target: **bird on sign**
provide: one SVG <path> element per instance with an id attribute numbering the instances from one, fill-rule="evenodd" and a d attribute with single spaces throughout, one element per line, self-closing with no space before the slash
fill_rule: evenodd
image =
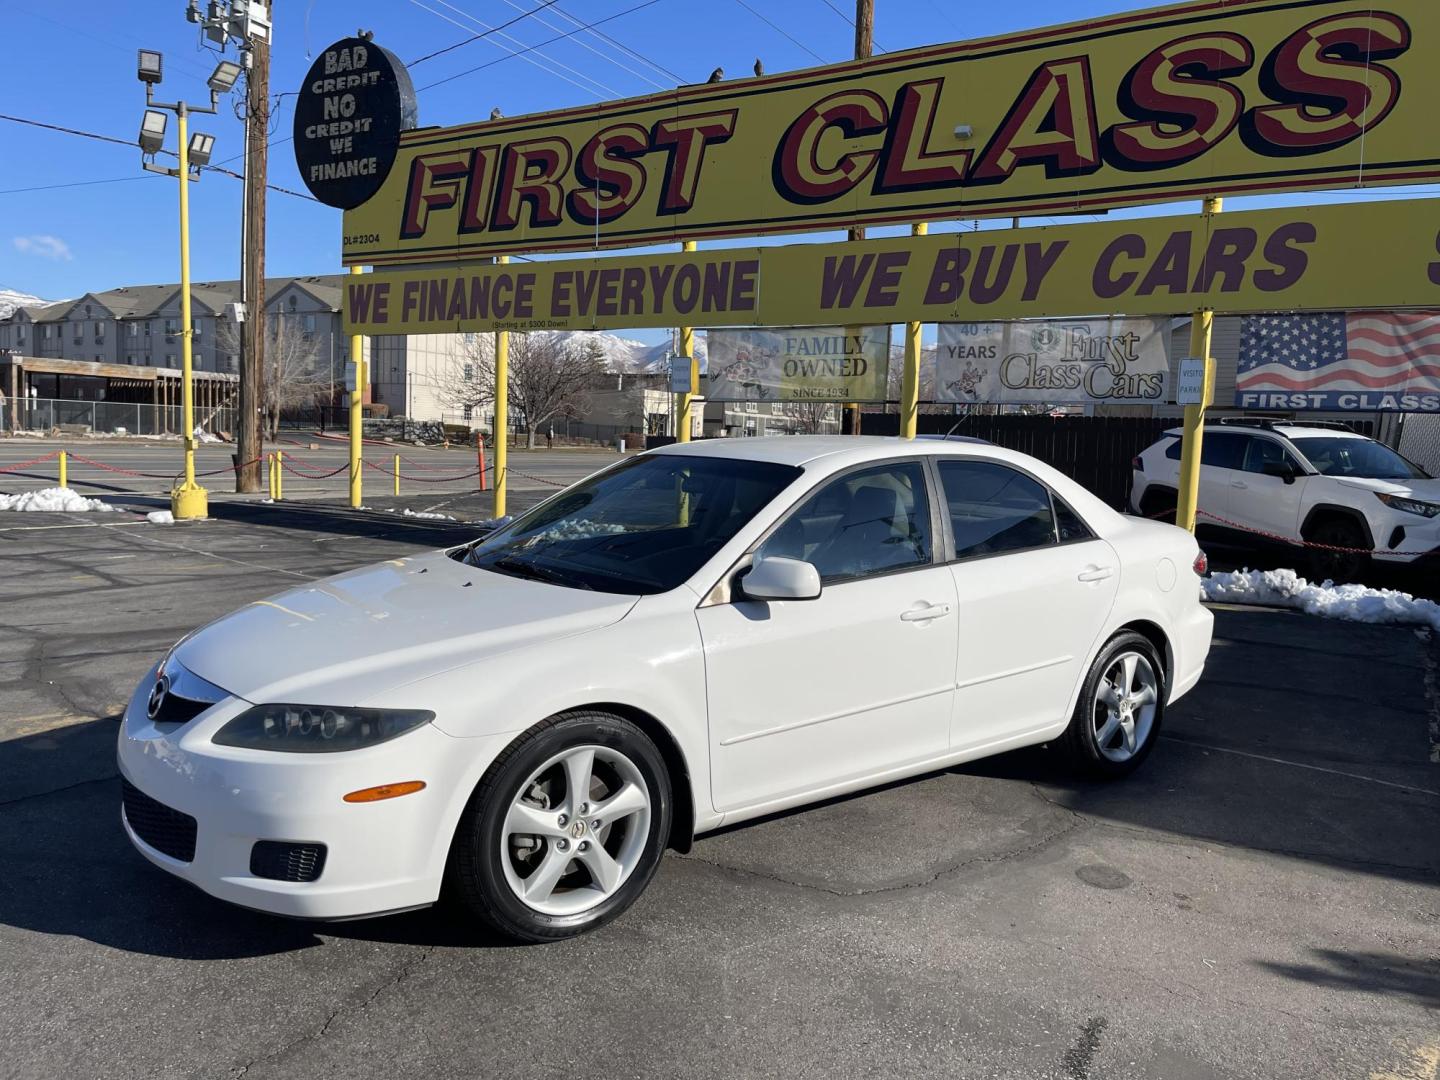
<path id="1" fill-rule="evenodd" d="M 498 106 L 493 108 L 490 114 L 490 120 L 494 121 L 502 118 L 503 116 L 502 110 Z"/>
<path id="2" fill-rule="evenodd" d="M 764 68 L 761 60 L 757 58 L 754 63 L 754 68 L 753 68 L 755 76 L 759 77 L 764 75 Z"/>
<path id="3" fill-rule="evenodd" d="M 724 76 L 723 68 L 717 67 L 710 75 L 707 81 L 709 83 L 717 83 L 723 80 Z"/>

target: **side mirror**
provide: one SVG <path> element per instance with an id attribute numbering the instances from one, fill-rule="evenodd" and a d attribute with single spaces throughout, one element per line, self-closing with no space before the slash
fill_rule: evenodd
<path id="1" fill-rule="evenodd" d="M 1287 484 L 1293 484 L 1297 477 L 1295 470 L 1289 463 L 1281 462 L 1270 462 L 1262 465 L 1262 471 L 1264 475 L 1281 478 Z"/>
<path id="2" fill-rule="evenodd" d="M 749 599 L 768 601 L 775 600 L 813 600 L 821 595 L 822 588 L 819 573 L 814 565 L 800 560 L 778 556 L 762 558 L 752 566 L 740 583 L 744 596 Z"/>

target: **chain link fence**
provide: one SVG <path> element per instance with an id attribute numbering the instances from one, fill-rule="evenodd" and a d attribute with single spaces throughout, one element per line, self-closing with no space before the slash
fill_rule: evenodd
<path id="1" fill-rule="evenodd" d="M 79 434 L 147 435 L 179 435 L 183 428 L 182 407 L 139 403 L 23 398 L 7 402 L 0 418 L 0 429 L 42 432 L 58 431 Z M 234 430 L 235 412 L 234 408 L 223 408 L 217 411 L 195 408 L 196 425 L 211 433 Z"/>
<path id="2" fill-rule="evenodd" d="M 1428 414 L 1405 414 L 1401 420 L 1398 452 L 1432 475 L 1440 475 L 1440 415 Z"/>

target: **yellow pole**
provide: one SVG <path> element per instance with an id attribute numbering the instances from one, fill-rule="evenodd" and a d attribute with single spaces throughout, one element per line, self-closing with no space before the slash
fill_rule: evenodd
<path id="1" fill-rule="evenodd" d="M 508 332 L 500 331 L 495 334 L 494 379 L 495 390 L 493 432 L 495 462 L 494 477 L 493 517 L 497 519 L 506 517 L 506 499 L 508 484 L 508 396 L 509 350 Z M 502 265 L 509 263 L 509 256 L 498 256 L 497 262 Z"/>
<path id="2" fill-rule="evenodd" d="M 58 481 L 61 488 L 68 487 L 67 464 L 67 451 L 61 450 L 58 455 L 59 469 Z"/>
<path id="3" fill-rule="evenodd" d="M 355 333 L 350 339 L 350 357 L 354 365 L 355 387 L 349 397 L 349 503 L 352 508 L 359 508 L 363 502 L 363 468 L 362 411 L 363 389 L 368 383 L 362 336 Z M 352 266 L 349 272 L 353 275 L 362 273 L 361 266 Z"/>
<path id="4" fill-rule="evenodd" d="M 922 324 L 916 320 L 905 324 L 905 348 L 900 405 L 900 434 L 902 438 L 912 439 L 916 438 L 920 384 L 920 370 L 922 351 Z M 928 224 L 921 222 L 912 225 L 912 236 L 918 237 L 928 235 Z"/>
<path id="5" fill-rule="evenodd" d="M 678 442 L 685 443 L 691 441 L 692 420 L 691 416 L 693 397 L 691 391 L 677 395 L 676 410 L 676 438 Z M 697 363 L 694 356 L 694 328 L 682 325 L 679 329 L 679 355 L 689 358 L 690 368 L 689 386 L 692 391 L 696 385 L 696 373 Z M 695 241 L 683 241 L 682 252 L 690 253 L 696 250 Z"/>
<path id="6" fill-rule="evenodd" d="M 1215 360 L 1210 354 L 1214 311 L 1208 307 L 1195 311 L 1192 320 L 1190 351 L 1191 357 L 1203 359 L 1205 367 L 1204 388 L 1201 405 L 1186 405 L 1184 415 L 1179 490 L 1177 494 L 1176 525 L 1193 533 L 1196 527 L 1200 470 L 1206 410 L 1213 396 L 1215 377 Z M 1221 198 L 1211 197 L 1204 200 L 1203 213 L 1207 219 L 1222 212 L 1223 204 Z"/>
<path id="7" fill-rule="evenodd" d="M 400 454 L 394 455 L 394 493 L 397 497 L 401 494 L 400 487 Z"/>
<path id="8" fill-rule="evenodd" d="M 269 498 L 273 501 L 276 495 L 275 484 L 275 463 L 273 453 L 266 456 L 268 490 Z"/>
<path id="9" fill-rule="evenodd" d="M 195 465 L 193 359 L 193 335 L 190 286 L 189 219 L 189 177 L 187 109 L 182 101 L 177 107 L 179 147 L 180 276 L 182 360 L 182 410 L 184 457 L 184 481 L 172 494 L 172 513 L 176 519 L 205 519 L 208 515 L 208 494 L 195 481 Z"/>
<path id="10" fill-rule="evenodd" d="M 276 450 L 274 458 L 275 466 L 275 498 L 277 502 L 283 500 L 283 451 Z"/>

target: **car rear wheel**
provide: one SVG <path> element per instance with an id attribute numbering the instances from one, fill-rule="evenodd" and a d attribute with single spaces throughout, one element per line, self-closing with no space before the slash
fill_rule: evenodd
<path id="1" fill-rule="evenodd" d="M 469 910 L 510 938 L 532 942 L 554 940 L 590 931 L 617 917 L 635 901 L 655 874 L 670 827 L 672 805 L 670 785 L 661 755 L 649 738 L 632 723 L 605 712 L 565 712 L 537 726 L 510 746 L 490 767 L 469 801 L 455 839 L 450 868 L 451 885 Z"/>
<path id="2" fill-rule="evenodd" d="M 1335 516 L 1317 525 L 1305 539 L 1322 546 L 1311 548 L 1309 557 L 1311 577 L 1318 583 L 1329 579 L 1338 584 L 1356 583 L 1363 576 L 1370 563 L 1369 542 L 1358 524 L 1345 518 Z"/>
<path id="3" fill-rule="evenodd" d="M 1103 778 L 1120 778 L 1135 770 L 1151 752 L 1161 725 L 1166 694 L 1164 667 L 1150 641 L 1136 632 L 1124 631 L 1113 637 L 1100 652 L 1087 675 L 1070 724 L 1057 744 L 1077 771 Z"/>

